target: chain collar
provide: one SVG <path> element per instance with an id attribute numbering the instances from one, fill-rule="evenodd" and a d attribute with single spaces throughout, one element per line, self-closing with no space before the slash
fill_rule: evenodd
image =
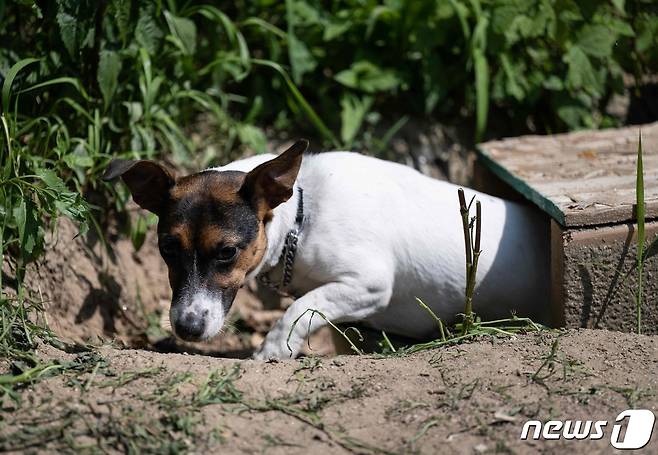
<path id="1" fill-rule="evenodd" d="M 257 278 L 258 282 L 276 291 L 280 294 L 285 296 L 289 296 L 287 289 L 292 279 L 292 275 L 293 267 L 298 245 L 298 241 L 304 219 L 303 206 L 303 189 L 297 186 L 298 194 L 298 204 L 294 227 L 288 231 L 286 235 L 282 252 L 278 262 L 282 263 L 283 271 L 280 279 L 278 283 L 270 279 L 269 274 L 271 269 L 264 273 L 260 274 Z"/>

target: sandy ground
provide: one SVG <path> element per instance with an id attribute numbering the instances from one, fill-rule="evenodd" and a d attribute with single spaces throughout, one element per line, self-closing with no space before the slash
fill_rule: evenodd
<path id="1" fill-rule="evenodd" d="M 20 392 L 21 405 L 5 399 L 0 430 L 0 449 L 6 451 L 71 452 L 246 453 L 611 453 L 609 442 L 613 419 L 627 408 L 657 409 L 658 338 L 602 331 L 585 330 L 526 335 L 511 339 L 487 339 L 398 358 L 367 356 L 310 357 L 272 363 L 103 347 L 96 353 L 65 354 L 48 346 L 40 351 L 44 357 L 79 363 L 81 371 L 45 380 Z M 521 441 L 519 436 L 525 420 L 573 419 L 610 421 L 604 438 L 598 441 Z M 658 437 L 654 437 L 644 453 L 658 453 Z"/>
<path id="2" fill-rule="evenodd" d="M 271 298 L 257 299 L 252 289 L 244 289 L 231 312 L 231 329 L 212 344 L 187 345 L 175 341 L 167 331 L 168 283 L 152 232 L 137 254 L 128 240 L 108 231 L 109 251 L 92 238 L 76 238 L 72 224 L 63 221 L 44 259 L 28 274 L 28 283 L 44 301 L 50 326 L 78 352 L 69 354 L 44 344 L 38 351 L 43 361 L 52 362 L 51 376 L 0 397 L 0 451 L 38 453 L 339 453 L 611 453 L 610 438 L 614 418 L 628 408 L 657 409 L 658 337 L 589 330 L 540 332 L 509 339 L 487 338 L 404 357 L 360 356 L 353 355 L 330 357 L 333 348 L 326 331 L 314 337 L 305 358 L 268 363 L 227 358 L 246 356 L 259 345 L 270 326 L 281 315 L 286 303 Z M 521 441 L 522 424 L 529 419 L 605 420 L 609 422 L 602 440 Z M 658 435 L 643 452 L 658 453 Z M 67 365 L 66 373 L 56 374 L 58 365 Z M 9 365 L 0 359 L 2 371 Z M 90 342 L 96 347 L 80 348 Z"/>

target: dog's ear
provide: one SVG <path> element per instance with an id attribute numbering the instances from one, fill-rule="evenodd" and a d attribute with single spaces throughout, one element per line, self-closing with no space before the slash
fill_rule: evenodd
<path id="1" fill-rule="evenodd" d="M 172 173 L 167 169 L 161 165 L 155 162 L 147 160 L 130 160 L 114 159 L 109 164 L 102 178 L 107 181 L 112 180 L 120 176 L 129 188 L 134 200 L 139 206 L 156 214 L 160 215 L 169 196 L 169 190 L 175 184 L 175 179 Z"/>
<path id="2" fill-rule="evenodd" d="M 260 165 L 248 173 L 242 186 L 240 192 L 245 198 L 252 201 L 259 210 L 266 210 L 273 209 L 290 198 L 293 193 L 293 189 L 301 164 L 303 155 L 309 144 L 308 140 L 303 139 L 297 141 L 283 153 L 275 158 Z"/>

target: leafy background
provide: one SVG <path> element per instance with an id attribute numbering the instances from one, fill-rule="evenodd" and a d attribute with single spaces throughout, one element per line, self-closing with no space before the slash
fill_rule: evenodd
<path id="1" fill-rule="evenodd" d="M 382 155 L 408 119 L 422 118 L 448 125 L 467 125 L 472 140 L 525 132 L 552 133 L 575 129 L 613 126 L 624 120 L 606 112 L 612 96 L 637 88 L 658 72 L 658 6 L 650 0 L 434 0 L 344 0 L 328 1 L 297 0 L 217 1 L 212 4 L 194 1 L 64 0 L 47 1 L 0 0 L 0 81 L 2 88 L 0 147 L 0 244 L 4 270 L 17 284 L 18 300 L 2 295 L 0 309 L 4 317 L 15 317 L 22 301 L 21 281 L 25 266 L 44 250 L 44 236 L 61 214 L 80 222 L 82 231 L 99 225 L 99 217 L 109 206 L 121 211 L 129 195 L 98 180 L 109 160 L 114 156 L 158 158 L 182 167 L 199 168 L 233 159 L 246 151 L 265 152 L 269 137 L 309 135 L 319 147 L 355 149 Z M 140 218 L 128 228 L 138 248 L 148 223 Z M 3 330 L 3 337 L 28 333 Z"/>

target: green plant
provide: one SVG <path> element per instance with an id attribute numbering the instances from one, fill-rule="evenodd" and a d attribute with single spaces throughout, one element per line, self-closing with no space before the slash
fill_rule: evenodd
<path id="1" fill-rule="evenodd" d="M 86 230 L 88 215 L 88 206 L 77 191 L 70 190 L 67 184 L 59 177 L 58 166 L 64 164 L 57 159 L 58 150 L 49 151 L 43 155 L 36 154 L 32 148 L 33 143 L 22 140 L 28 134 L 35 145 L 53 135 L 53 121 L 45 117 L 21 118 L 18 109 L 20 93 L 25 96 L 44 87 L 72 83 L 65 79 L 53 79 L 33 85 L 21 91 L 16 91 L 13 87 L 16 78 L 31 65 L 38 63 L 37 59 L 26 59 L 18 62 L 8 71 L 2 85 L 1 93 L 0 132 L 0 216 L 0 256 L 3 268 L 0 278 L 0 356 L 14 362 L 16 375 L 0 376 L 0 390 L 11 395 L 13 387 L 65 369 L 62 365 L 50 362 L 41 363 L 33 351 L 38 340 L 56 343 L 52 333 L 34 317 L 42 311 L 41 304 L 26 294 L 23 284 L 27 265 L 40 255 L 44 250 L 46 230 L 53 227 L 60 213 L 80 222 L 81 232 Z M 14 288 L 14 293 L 7 294 L 4 287 L 9 285 Z M 3 280 L 10 275 L 10 284 Z"/>
<path id="2" fill-rule="evenodd" d="M 638 281 L 636 297 L 636 329 L 638 334 L 642 332 L 641 315 L 641 309 L 643 297 L 643 271 L 645 251 L 645 212 L 644 189 L 644 178 L 643 169 L 641 131 L 638 135 L 637 167 L 636 174 L 636 207 L 637 229 L 637 277 Z"/>
<path id="3" fill-rule="evenodd" d="M 477 139 L 492 133 L 489 122 L 491 111 L 504 120 L 493 125 L 493 132 L 510 124 L 512 132 L 525 131 L 554 132 L 577 128 L 611 125 L 617 121 L 606 113 L 606 106 L 612 95 L 623 92 L 623 74 L 631 74 L 639 81 L 658 67 L 655 32 L 658 26 L 658 17 L 648 1 L 629 1 L 585 2 L 534 0 L 476 0 L 374 2 L 335 2 L 328 4 L 310 0 L 288 0 L 275 6 L 257 2 L 237 9 L 239 14 L 256 15 L 286 32 L 278 34 L 282 51 L 273 59 L 290 65 L 293 80 L 329 126 L 340 132 L 341 145 L 372 148 L 384 125 L 393 123 L 404 114 L 417 117 L 429 115 L 444 121 L 461 123 L 472 118 Z M 268 106 L 275 111 L 280 94 L 273 90 Z M 266 119 L 275 113 L 266 109 L 263 113 Z"/>

